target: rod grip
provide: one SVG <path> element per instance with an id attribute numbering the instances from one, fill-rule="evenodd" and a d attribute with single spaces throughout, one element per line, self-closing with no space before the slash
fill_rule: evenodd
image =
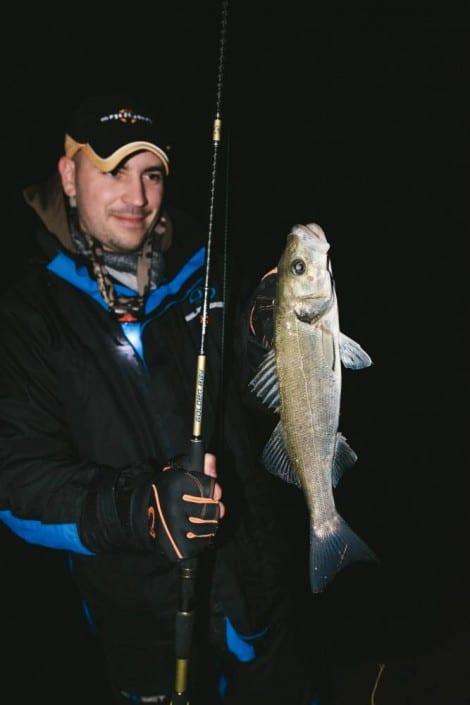
<path id="1" fill-rule="evenodd" d="M 188 612 L 178 611 L 176 615 L 175 641 L 176 647 L 176 659 L 189 659 L 192 641 L 194 622 L 194 611 Z"/>
<path id="2" fill-rule="evenodd" d="M 203 473 L 204 469 L 204 444 L 202 439 L 193 437 L 190 441 L 189 452 L 189 469 L 192 471 L 199 472 Z"/>

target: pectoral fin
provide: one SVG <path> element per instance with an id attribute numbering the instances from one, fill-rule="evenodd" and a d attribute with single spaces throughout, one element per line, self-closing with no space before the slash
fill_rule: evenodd
<path id="1" fill-rule="evenodd" d="M 332 469 L 332 484 L 333 488 L 336 488 L 345 471 L 353 466 L 357 460 L 358 456 L 357 455 L 348 444 L 345 438 L 341 433 L 337 433 L 334 459 Z"/>
<path id="2" fill-rule="evenodd" d="M 280 405 L 280 396 L 276 365 L 275 350 L 273 347 L 265 356 L 257 372 L 249 384 L 250 387 L 264 404 L 278 412 Z"/>
<path id="3" fill-rule="evenodd" d="M 284 434 L 281 421 L 279 421 L 274 430 L 263 451 L 262 459 L 263 463 L 267 470 L 280 479 L 301 489 L 301 485 L 287 452 L 284 438 Z"/>
<path id="4" fill-rule="evenodd" d="M 367 354 L 357 342 L 347 336 L 343 333 L 340 333 L 339 338 L 339 346 L 341 361 L 346 368 L 359 369 L 372 365 L 372 361 L 368 354 Z"/>

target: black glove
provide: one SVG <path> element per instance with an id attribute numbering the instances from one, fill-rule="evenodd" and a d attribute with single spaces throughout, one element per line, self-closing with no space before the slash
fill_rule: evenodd
<path id="1" fill-rule="evenodd" d="M 165 555 L 172 561 L 195 557 L 211 544 L 219 525 L 219 502 L 213 499 L 215 479 L 198 472 L 189 471 L 182 468 L 171 467 L 161 473 L 152 486 L 152 496 L 148 512 L 149 522 L 149 532 Z"/>
<path id="2" fill-rule="evenodd" d="M 80 535 L 84 544 L 93 552 L 152 552 L 157 547 L 172 561 L 195 556 L 210 545 L 218 527 L 219 504 L 213 497 L 215 479 L 200 473 L 188 471 L 179 467 L 171 466 L 166 470 L 157 474 L 146 466 L 118 472 L 109 469 L 103 472 L 89 491 L 85 500 L 80 521 Z"/>

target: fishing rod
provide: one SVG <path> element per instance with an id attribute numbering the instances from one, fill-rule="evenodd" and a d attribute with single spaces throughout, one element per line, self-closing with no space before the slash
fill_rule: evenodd
<path id="1" fill-rule="evenodd" d="M 216 105 L 212 134 L 212 155 L 210 187 L 208 234 L 206 252 L 203 298 L 201 313 L 201 332 L 199 353 L 197 357 L 192 434 L 189 446 L 189 464 L 190 470 L 203 473 L 204 469 L 204 442 L 202 432 L 202 423 L 206 365 L 206 338 L 208 322 L 210 271 L 218 160 L 221 137 L 222 119 L 221 115 L 223 80 L 227 35 L 228 0 L 221 0 L 221 11 L 219 51 L 217 74 Z M 175 654 L 176 660 L 174 688 L 171 705 L 188 705 L 188 686 L 189 664 L 195 617 L 195 586 L 198 564 L 198 558 L 190 558 L 179 561 L 180 581 L 179 602 L 176 615 L 175 634 Z"/>

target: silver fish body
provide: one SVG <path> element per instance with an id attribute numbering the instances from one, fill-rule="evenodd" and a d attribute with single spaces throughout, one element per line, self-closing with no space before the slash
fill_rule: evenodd
<path id="1" fill-rule="evenodd" d="M 370 365 L 372 360 L 357 343 L 340 332 L 337 300 L 328 253 L 329 244 L 321 227 L 314 223 L 295 226 L 289 236 L 278 265 L 278 278 L 274 309 L 275 322 L 274 345 L 251 383 L 256 394 L 279 414 L 280 420 L 263 452 L 263 462 L 269 471 L 302 489 L 310 513 L 310 584 L 313 592 L 321 592 L 340 569 L 350 563 L 362 560 L 376 560 L 375 555 L 349 527 L 336 510 L 333 491 L 345 470 L 356 462 L 357 456 L 338 431 L 341 395 L 341 364 L 356 369 Z"/>

